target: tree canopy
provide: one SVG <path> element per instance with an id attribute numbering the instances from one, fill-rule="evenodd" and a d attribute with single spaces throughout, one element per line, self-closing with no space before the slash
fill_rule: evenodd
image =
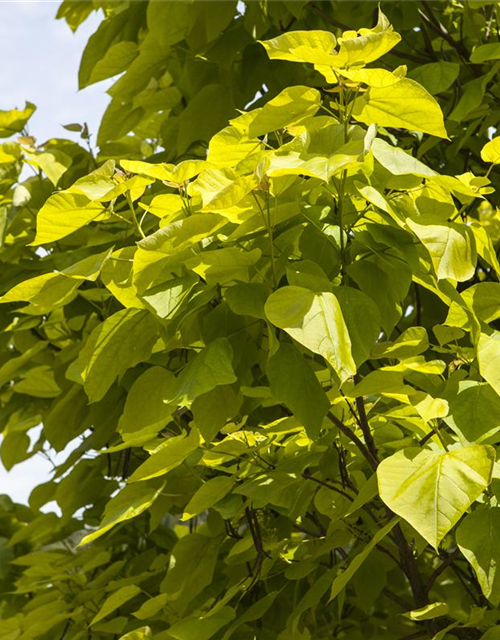
<path id="1" fill-rule="evenodd" d="M 499 115 L 500 27 L 498 3 L 481 1 L 364 2 L 280 1 L 265 2 L 64 0 L 56 14 L 74 30 L 95 10 L 103 19 L 83 52 L 78 80 L 80 88 L 116 76 L 98 132 L 79 122 L 65 125 L 73 139 L 52 138 L 40 144 L 28 123 L 35 105 L 0 112 L 0 392 L 1 463 L 8 469 L 36 455 L 72 450 L 49 479 L 35 487 L 26 506 L 0 495 L 0 640 L 288 640 L 500 639 L 500 468 L 496 458 L 500 435 L 500 223 L 495 188 L 500 162 Z M 29 435 L 42 424 L 36 443 Z M 55 500 L 58 512 L 43 510 Z"/>

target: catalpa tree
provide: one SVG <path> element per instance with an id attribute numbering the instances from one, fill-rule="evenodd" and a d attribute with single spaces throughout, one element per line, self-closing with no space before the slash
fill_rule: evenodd
<path id="1" fill-rule="evenodd" d="M 7 469 L 36 455 L 70 451 L 49 480 L 34 488 L 28 506 L 0 497 L 0 640 L 230 640 L 284 640 L 452 638 L 495 640 L 500 637 L 500 473 L 495 449 L 500 440 L 500 266 L 497 256 L 500 228 L 494 183 L 500 158 L 500 137 L 495 137 L 500 96 L 494 81 L 500 67 L 496 2 L 352 3 L 64 2 L 58 12 L 75 29 L 95 7 L 105 10 L 103 21 L 84 52 L 79 79 L 81 87 L 118 74 L 96 141 L 83 123 L 66 125 L 81 141 L 52 139 L 39 146 L 26 127 L 35 106 L 0 113 L 1 270 L 1 461 Z M 21 179 L 23 165 L 34 167 L 36 176 Z M 41 436 L 32 444 L 31 430 L 42 425 Z"/>

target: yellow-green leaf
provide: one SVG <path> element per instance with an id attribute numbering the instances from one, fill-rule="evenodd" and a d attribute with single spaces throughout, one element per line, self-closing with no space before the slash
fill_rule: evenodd
<path id="1" fill-rule="evenodd" d="M 135 437 L 138 432 L 154 435 L 166 425 L 175 407 L 169 404 L 166 400 L 176 395 L 177 382 L 173 373 L 162 367 L 155 366 L 150 368 L 137 378 L 128 393 L 123 413 L 117 426 L 124 440 Z"/>
<path id="2" fill-rule="evenodd" d="M 465 518 L 457 529 L 456 538 L 458 546 L 473 568 L 485 597 L 497 608 L 500 603 L 500 573 L 498 569 L 500 562 L 500 506 L 483 506 L 476 509 Z"/>
<path id="3" fill-rule="evenodd" d="M 449 607 L 446 603 L 440 602 L 436 602 L 414 610 L 401 614 L 410 619 L 418 621 L 425 620 L 433 619 L 440 616 L 447 615 L 449 611 Z"/>
<path id="4" fill-rule="evenodd" d="M 198 448 L 200 440 L 199 433 L 193 428 L 187 436 L 184 434 L 169 438 L 159 446 L 145 462 L 137 468 L 130 478 L 131 483 L 152 479 L 166 474 L 173 469 L 177 467 L 192 453 Z"/>
<path id="5" fill-rule="evenodd" d="M 129 585 L 121 588 L 108 597 L 98 612 L 89 624 L 92 625 L 98 622 L 116 610 L 141 592 L 140 588 L 134 585 Z"/>
<path id="6" fill-rule="evenodd" d="M 490 330 L 488 333 L 482 332 L 479 337 L 477 345 L 477 359 L 480 373 L 484 379 L 488 382 L 498 395 L 500 395 L 500 331 Z"/>
<path id="7" fill-rule="evenodd" d="M 342 381 L 356 373 L 356 367 L 351 350 L 351 342 L 339 302 L 332 293 L 317 293 L 301 287 L 287 286 L 277 290 L 268 299 L 265 306 L 265 312 L 271 323 L 287 332 L 290 336 L 315 353 L 321 354 L 334 369 Z"/>
<path id="8" fill-rule="evenodd" d="M 293 31 L 286 33 L 267 41 L 259 41 L 265 49 L 270 59 L 274 59 L 333 66 L 335 65 L 335 56 L 337 55 L 335 51 L 336 39 L 333 33 L 326 31 L 312 31 Z"/>
<path id="9" fill-rule="evenodd" d="M 403 78 L 388 89 L 383 87 L 372 87 L 362 96 L 356 99 L 352 114 L 355 119 L 366 124 L 375 124 L 386 127 L 393 127 L 422 132 L 442 138 L 447 138 L 447 132 L 445 128 L 442 111 L 435 99 L 419 84 L 408 78 Z"/>
<path id="10" fill-rule="evenodd" d="M 147 510 L 160 495 L 166 483 L 156 483 L 144 483 L 131 485 L 127 485 L 115 496 L 106 504 L 103 518 L 98 529 L 89 534 L 83 538 L 80 544 L 82 545 L 90 543 L 103 535 L 118 524 L 134 518 Z"/>
<path id="11" fill-rule="evenodd" d="M 23 110 L 14 109 L 6 111 L 0 109 L 0 138 L 10 137 L 16 133 L 21 132 L 24 127 L 36 109 L 35 105 L 27 101 Z"/>
<path id="12" fill-rule="evenodd" d="M 481 159 L 485 162 L 496 164 L 500 164 L 500 136 L 494 138 L 484 145 L 481 151 Z"/>
<path id="13" fill-rule="evenodd" d="M 262 107 L 231 121 L 231 124 L 247 134 L 249 138 L 255 138 L 264 134 L 284 128 L 293 124 L 296 125 L 315 114 L 319 110 L 321 103 L 321 96 L 318 90 L 303 86 L 294 86 L 285 89 Z"/>
<path id="14" fill-rule="evenodd" d="M 229 493 L 235 484 L 234 479 L 229 476 L 218 476 L 207 481 L 196 491 L 185 508 L 182 520 L 185 521 L 212 507 Z"/>
<path id="15" fill-rule="evenodd" d="M 438 279 L 451 279 L 461 282 L 466 281 L 473 277 L 475 270 L 477 258 L 476 247 L 473 234 L 466 225 L 452 222 L 444 224 L 433 224 L 432 216 L 419 216 L 418 221 L 407 219 L 407 225 L 412 230 L 429 252 Z"/>
<path id="16" fill-rule="evenodd" d="M 63 238 L 98 218 L 106 210 L 102 204 L 91 200 L 83 194 L 64 192 L 60 192 L 51 196 L 39 211 L 37 218 L 37 233 L 33 245 L 47 244 Z"/>
<path id="17" fill-rule="evenodd" d="M 118 312 L 108 318 L 94 329 L 80 353 L 77 364 L 83 380 L 85 390 L 91 402 L 99 401 L 106 393 L 117 377 L 133 366 L 148 359 L 157 337 L 157 324 L 153 316 L 148 311 L 132 309 L 126 309 Z"/>
<path id="18" fill-rule="evenodd" d="M 408 522 L 436 549 L 441 541 L 471 505 L 489 485 L 495 458 L 495 449 L 486 445 L 476 445 L 443 452 L 417 448 L 409 448 L 401 450 L 381 462 L 377 471 L 380 497 L 389 508 Z"/>

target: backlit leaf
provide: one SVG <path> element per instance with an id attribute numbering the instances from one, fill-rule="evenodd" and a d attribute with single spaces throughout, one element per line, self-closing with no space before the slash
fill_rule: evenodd
<path id="1" fill-rule="evenodd" d="M 145 462 L 134 472 L 130 478 L 130 482 L 144 481 L 164 475 L 181 464 L 190 454 L 198 448 L 199 442 L 199 433 L 193 428 L 188 435 L 182 435 L 169 438 L 159 446 Z"/>
<path id="2" fill-rule="evenodd" d="M 382 461 L 377 470 L 380 497 L 389 508 L 408 522 L 436 549 L 443 538 L 458 521 L 472 503 L 477 499 L 490 483 L 494 456 L 494 448 L 482 445 L 477 445 L 446 452 L 439 452 L 416 448 L 405 449 Z"/>
<path id="3" fill-rule="evenodd" d="M 297 349 L 292 344 L 282 343 L 277 351 L 269 360 L 267 370 L 271 391 L 276 398 L 288 406 L 299 421 L 304 425 L 309 437 L 313 439 L 318 437 L 323 419 L 330 408 L 330 403 L 311 367 Z"/>
<path id="4" fill-rule="evenodd" d="M 468 514 L 457 529 L 456 537 L 458 546 L 473 568 L 475 572 L 484 595 L 496 608 L 500 602 L 500 574 L 497 575 L 497 568 L 500 562 L 500 506 L 492 507 L 484 506 Z"/>
<path id="5" fill-rule="evenodd" d="M 98 529 L 84 537 L 80 544 L 88 544 L 103 535 L 118 524 L 136 517 L 148 509 L 159 496 L 164 488 L 164 483 L 145 483 L 129 485 L 125 486 L 120 492 L 107 503 L 104 513 L 103 519 Z"/>
<path id="6" fill-rule="evenodd" d="M 332 293 L 316 293 L 300 287 L 288 286 L 280 289 L 270 296 L 265 307 L 266 314 L 271 323 L 287 332 L 290 336 L 315 353 L 322 355 L 343 381 L 355 373 L 356 368 L 351 351 L 351 342 L 339 302 Z"/>
<path id="7" fill-rule="evenodd" d="M 386 88 L 372 87 L 363 96 L 356 99 L 353 111 L 353 118 L 368 125 L 375 124 L 386 127 L 393 127 L 422 132 L 442 138 L 448 138 L 444 124 L 442 112 L 436 100 L 419 84 L 408 78 L 403 78 L 398 82 L 392 85 L 389 92 Z"/>
<path id="8" fill-rule="evenodd" d="M 51 196 L 40 210 L 37 217 L 37 234 L 33 244 L 37 245 L 46 244 L 59 240 L 97 219 L 105 210 L 102 204 L 91 200 L 83 195 L 67 192 L 60 192 Z"/>
<path id="9" fill-rule="evenodd" d="M 157 337 L 157 327 L 155 319 L 146 311 L 131 309 L 127 309 L 118 312 L 96 327 L 85 344 L 78 358 L 78 365 L 89 400 L 93 402 L 101 399 L 106 393 L 115 380 L 129 368 L 148 359 Z"/>

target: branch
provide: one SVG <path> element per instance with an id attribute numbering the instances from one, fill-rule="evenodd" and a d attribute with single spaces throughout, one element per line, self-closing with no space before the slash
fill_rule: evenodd
<path id="1" fill-rule="evenodd" d="M 414 600 L 417 608 L 421 608 L 429 604 L 428 595 L 423 584 L 416 560 L 410 547 L 399 524 L 397 524 L 393 530 L 394 539 L 398 547 L 402 567 L 404 572 L 408 579 Z M 393 512 L 387 508 L 386 512 L 388 519 L 394 517 Z"/>
<path id="2" fill-rule="evenodd" d="M 421 4 L 425 7 L 425 12 L 420 9 L 418 9 L 419 14 L 429 27 L 431 29 L 442 38 L 456 51 L 459 56 L 476 77 L 480 75 L 475 67 L 469 63 L 470 54 L 463 42 L 454 40 L 442 23 L 437 19 L 431 6 L 427 0 L 421 0 Z"/>
<path id="3" fill-rule="evenodd" d="M 409 60 L 416 63 L 421 64 L 428 64 L 428 59 L 414 55 L 410 53 L 395 50 L 391 50 L 388 54 L 405 60 Z"/>
<path id="4" fill-rule="evenodd" d="M 360 426 L 362 430 L 366 445 L 371 455 L 376 462 L 378 462 L 378 456 L 376 446 L 370 429 L 363 398 L 358 396 L 355 400 L 359 416 Z M 356 385 L 361 379 L 358 373 L 355 374 L 354 379 Z"/>
<path id="5" fill-rule="evenodd" d="M 352 443 L 356 445 L 362 455 L 363 455 L 370 465 L 373 471 L 377 470 L 378 463 L 376 459 L 374 459 L 368 449 L 356 434 L 351 429 L 335 416 L 332 412 L 328 412 L 327 416 L 330 420 Z"/>
<path id="6" fill-rule="evenodd" d="M 454 572 L 457 576 L 462 585 L 469 595 L 476 606 L 480 606 L 479 600 L 477 599 L 475 595 L 470 588 L 463 576 L 461 571 L 456 565 L 452 563 L 450 567 Z"/>
<path id="7" fill-rule="evenodd" d="M 251 582 L 247 589 L 248 590 L 252 589 L 259 580 L 264 559 L 267 554 L 263 547 L 261 531 L 260 530 L 260 526 L 254 510 L 248 507 L 245 508 L 245 513 L 248 525 L 257 555 L 251 574 L 252 578 Z"/>
<path id="8" fill-rule="evenodd" d="M 319 533 L 315 533 L 296 523 L 292 523 L 292 527 L 300 532 L 310 536 L 313 538 L 323 538 L 324 536 Z"/>
<path id="9" fill-rule="evenodd" d="M 408 635 L 402 637 L 400 640 L 411 640 L 427 635 L 427 631 L 423 630 L 421 630 Z"/>
<path id="10" fill-rule="evenodd" d="M 407 611 L 411 609 L 412 605 L 407 602 L 402 598 L 401 598 L 397 595 L 387 588 L 384 588 L 382 592 L 383 594 L 401 607 Z"/>
<path id="11" fill-rule="evenodd" d="M 458 547 L 454 552 L 449 555 L 434 571 L 431 575 L 425 587 L 425 592 L 429 593 L 433 585 L 437 579 L 454 561 L 457 557 L 459 553 Z"/>
<path id="12" fill-rule="evenodd" d="M 308 479 L 329 489 L 340 494 L 348 499 L 352 502 L 354 501 L 354 498 L 352 497 L 344 491 L 324 481 L 307 474 L 303 472 L 302 476 L 304 479 Z"/>
<path id="13" fill-rule="evenodd" d="M 316 4 L 312 3 L 307 6 L 314 11 L 332 26 L 342 30 L 342 31 L 346 31 L 350 30 L 350 27 L 339 21 L 325 12 L 322 8 L 319 8 Z"/>

